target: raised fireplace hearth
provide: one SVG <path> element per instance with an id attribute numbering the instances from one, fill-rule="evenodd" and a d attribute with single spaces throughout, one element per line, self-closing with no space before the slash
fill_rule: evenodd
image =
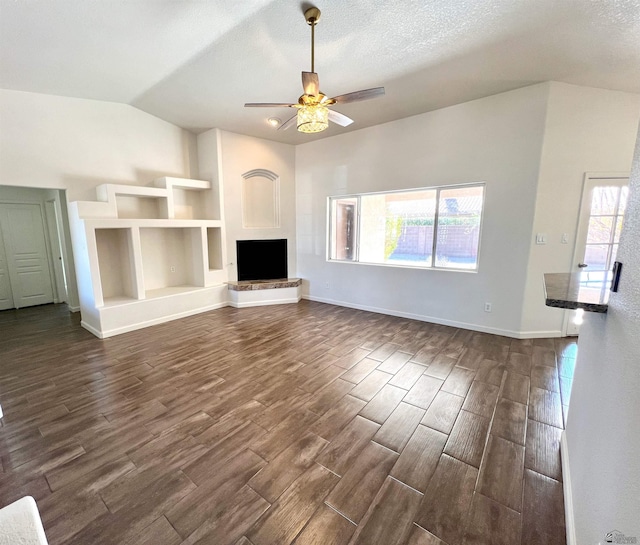
<path id="1" fill-rule="evenodd" d="M 287 253 L 287 239 L 269 239 L 267 240 L 236 240 L 238 280 L 227 282 L 228 286 L 230 304 L 235 307 L 243 307 L 295 303 L 299 302 L 301 298 L 301 278 L 288 278 Z"/>

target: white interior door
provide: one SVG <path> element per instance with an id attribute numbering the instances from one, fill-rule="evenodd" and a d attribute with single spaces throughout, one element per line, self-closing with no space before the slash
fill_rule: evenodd
<path id="1" fill-rule="evenodd" d="M 10 281 L 9 276 L 8 265 L 4 248 L 3 238 L 0 233 L 0 310 L 12 309 L 14 306 Z"/>
<path id="2" fill-rule="evenodd" d="M 9 275 L 13 296 L 14 307 L 19 308 L 53 302 L 53 290 L 51 278 L 51 272 L 48 259 L 42 210 L 40 204 L 0 204 L 0 228 L 2 232 Z"/>
<path id="3" fill-rule="evenodd" d="M 618 246 L 628 194 L 629 176 L 617 175 L 587 175 L 585 179 L 574 256 L 573 272 L 581 272 L 581 280 L 588 286 L 591 282 L 596 290 L 603 285 L 603 281 L 610 280 L 612 267 L 617 255 Z M 566 335 L 578 335 L 581 316 L 575 311 L 567 311 Z M 604 289 L 608 289 L 608 283 L 604 282 Z"/>

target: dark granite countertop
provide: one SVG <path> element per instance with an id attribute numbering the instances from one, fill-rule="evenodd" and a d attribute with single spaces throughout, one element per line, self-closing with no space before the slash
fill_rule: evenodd
<path id="1" fill-rule="evenodd" d="M 610 280 L 589 280 L 589 273 L 550 273 L 544 274 L 545 296 L 545 302 L 546 306 L 568 309 L 583 309 L 590 312 L 606 313 L 608 309 L 608 304 Z"/>

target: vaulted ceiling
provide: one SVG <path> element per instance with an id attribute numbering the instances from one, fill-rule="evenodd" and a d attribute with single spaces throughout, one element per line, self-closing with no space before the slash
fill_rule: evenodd
<path id="1" fill-rule="evenodd" d="M 302 13 L 309 3 L 283 0 L 0 0 L 0 88 L 127 103 L 196 133 L 213 127 L 295 144 L 362 128 L 547 80 L 640 93 L 640 0 L 317 0 L 323 15 L 316 29 L 316 67 L 323 92 L 331 96 L 370 87 L 385 86 L 387 96 L 370 101 L 335 108 L 356 120 L 348 129 L 335 126 L 318 135 L 302 135 L 294 129 L 278 132 L 265 123 L 270 115 L 285 120 L 294 112 L 288 109 L 244 109 L 244 102 L 295 102 L 301 93 L 301 71 L 310 69 L 310 31 Z"/>

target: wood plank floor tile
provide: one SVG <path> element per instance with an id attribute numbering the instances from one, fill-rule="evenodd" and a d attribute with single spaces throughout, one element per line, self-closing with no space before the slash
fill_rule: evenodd
<path id="1" fill-rule="evenodd" d="M 284 450 L 249 481 L 249 485 L 270 503 L 275 502 L 280 495 L 303 473 L 313 465 L 315 459 L 326 446 L 328 442 L 315 434 L 307 433 Z"/>
<path id="2" fill-rule="evenodd" d="M 441 380 L 445 380 L 458 361 L 456 359 L 438 354 L 433 360 L 425 372 L 425 374 Z"/>
<path id="3" fill-rule="evenodd" d="M 246 450 L 223 465 L 210 466 L 211 472 L 210 477 L 169 509 L 165 514 L 172 525 L 184 539 L 196 530 L 209 519 L 215 517 L 224 509 L 227 499 L 239 491 L 265 466 L 265 462 L 258 456 L 250 451 Z M 189 476 L 189 469 L 184 472 Z"/>
<path id="4" fill-rule="evenodd" d="M 108 509 L 98 494 L 76 493 L 64 491 L 60 493 L 52 494 L 38 502 L 38 507 L 49 543 L 64 543 L 96 519 L 101 516 L 109 513 Z M 9 541 L 5 542 L 10 545 Z"/>
<path id="5" fill-rule="evenodd" d="M 392 354 L 401 348 L 400 345 L 395 344 L 391 343 L 385 343 L 376 349 L 367 356 L 374 360 L 381 362 L 388 358 Z"/>
<path id="6" fill-rule="evenodd" d="M 571 392 L 573 380 L 566 377 L 560 376 L 559 381 L 562 404 L 568 406 L 570 401 Z"/>
<path id="7" fill-rule="evenodd" d="M 510 400 L 502 397 L 498 402 L 494 416 L 490 433 L 521 445 L 525 445 L 525 431 L 527 427 L 527 406 Z"/>
<path id="8" fill-rule="evenodd" d="M 532 386 L 530 395 L 529 418 L 558 428 L 563 428 L 563 422 L 561 398 L 559 394 L 538 388 Z"/>
<path id="9" fill-rule="evenodd" d="M 507 371 L 504 386 L 500 396 L 528 406 L 529 400 L 530 381 L 529 377 L 516 373 Z"/>
<path id="10" fill-rule="evenodd" d="M 429 407 L 421 423 L 443 433 L 448 434 L 450 433 L 464 401 L 464 398 L 443 391 L 439 391 L 434 400 Z"/>
<path id="11" fill-rule="evenodd" d="M 430 365 L 436 356 L 441 350 L 441 347 L 431 346 L 433 345 L 426 344 L 412 357 L 412 361 L 426 366 Z"/>
<path id="12" fill-rule="evenodd" d="M 424 492 L 436 468 L 448 437 L 444 434 L 427 427 L 420 425 L 416 430 L 402 452 L 389 475 L 419 491 Z"/>
<path id="13" fill-rule="evenodd" d="M 418 380 L 405 396 L 404 401 L 426 410 L 430 405 L 443 384 L 442 380 L 430 376 L 424 375 L 418 379 Z"/>
<path id="14" fill-rule="evenodd" d="M 311 424 L 318 420 L 318 416 L 310 411 L 293 413 L 270 431 L 252 443 L 251 449 L 262 457 L 267 460 L 272 460 L 281 452 L 299 438 L 301 434 L 307 430 Z"/>
<path id="15" fill-rule="evenodd" d="M 333 408 L 326 412 L 323 416 L 310 426 L 310 431 L 331 442 L 355 416 L 366 406 L 366 402 L 350 395 L 345 395 Z"/>
<path id="16" fill-rule="evenodd" d="M 443 455 L 425 493 L 415 518 L 416 523 L 447 543 L 453 545 L 457 545 L 462 542 L 463 532 L 466 525 L 478 472 L 476 468 L 446 455 Z"/>
<path id="17" fill-rule="evenodd" d="M 573 379 L 574 376 L 576 360 L 572 357 L 560 357 L 558 360 L 558 372 L 560 377 L 565 377 L 571 379 Z"/>
<path id="18" fill-rule="evenodd" d="M 409 390 L 426 370 L 426 366 L 412 362 L 408 362 L 399 370 L 389 382 L 389 384 L 408 390 Z"/>
<path id="19" fill-rule="evenodd" d="M 421 500 L 421 495 L 416 491 L 393 479 L 388 477 L 366 514 L 350 543 L 354 545 L 369 545 L 373 544 L 402 545 L 413 528 L 412 522 Z"/>
<path id="20" fill-rule="evenodd" d="M 475 380 L 499 386 L 502 384 L 502 379 L 506 366 L 506 365 L 490 359 L 484 359 L 479 365 Z"/>
<path id="21" fill-rule="evenodd" d="M 438 538 L 429 532 L 418 526 L 414 524 L 413 530 L 409 536 L 408 540 L 406 541 L 406 545 L 447 545 Z"/>
<path id="22" fill-rule="evenodd" d="M 521 515 L 514 511 L 476 492 L 474 496 L 467 526 L 464 537 L 464 545 L 512 545 L 520 543 L 521 535 Z"/>
<path id="23" fill-rule="evenodd" d="M 479 468 L 488 434 L 490 419 L 464 410 L 461 410 L 452 430 L 444 450 L 445 453 L 457 459 L 475 467 Z"/>
<path id="24" fill-rule="evenodd" d="M 157 519 L 143 531 L 141 535 L 127 541 L 122 545 L 156 545 L 159 543 L 166 545 L 179 545 L 183 540 L 163 515 Z"/>
<path id="25" fill-rule="evenodd" d="M 331 442 L 316 459 L 317 462 L 337 475 L 343 476 L 381 427 L 379 425 L 357 415 Z"/>
<path id="26" fill-rule="evenodd" d="M 353 396 L 368 402 L 383 388 L 392 377 L 393 375 L 378 370 L 374 370 L 361 381 L 349 394 Z"/>
<path id="27" fill-rule="evenodd" d="M 245 536 L 255 545 L 280 545 L 292 542 L 313 515 L 328 494 L 338 482 L 339 478 L 334 473 L 319 465 L 315 464 L 298 478 L 287 490 L 264 514 Z"/>
<path id="28" fill-rule="evenodd" d="M 359 362 L 340 377 L 343 380 L 348 381 L 354 384 L 358 384 L 380 365 L 380 362 L 367 357 Z"/>
<path id="29" fill-rule="evenodd" d="M 397 452 L 401 452 L 424 416 L 425 411 L 415 406 L 402 402 L 398 406 L 391 415 L 377 432 L 373 438 L 374 441 L 388 448 Z"/>
<path id="30" fill-rule="evenodd" d="M 534 365 L 538 365 L 547 366 L 556 369 L 556 355 L 555 351 L 553 347 L 542 347 L 534 346 L 532 353 L 532 361 Z"/>
<path id="31" fill-rule="evenodd" d="M 533 365 L 531 373 L 531 385 L 536 387 L 554 392 L 560 392 L 559 386 L 557 368 L 543 365 Z"/>
<path id="32" fill-rule="evenodd" d="M 527 425 L 526 442 L 525 467 L 532 470 L 552 478 L 558 481 L 562 481 L 562 475 L 560 453 L 560 443 L 562 430 L 533 420 L 529 420 Z"/>
<path id="33" fill-rule="evenodd" d="M 543 543 L 547 545 L 566 545 L 564 499 L 561 483 L 525 468 L 524 477 L 524 487 L 522 521 L 522 545 L 535 545 Z"/>
<path id="34" fill-rule="evenodd" d="M 223 482 L 225 479 L 233 477 L 247 468 L 257 467 L 256 472 L 268 463 L 249 449 L 244 449 L 228 460 L 219 458 L 214 448 L 209 452 L 187 466 L 182 470 L 189 478 L 193 482 L 200 487 L 210 482 L 219 483 Z"/>
<path id="35" fill-rule="evenodd" d="M 262 516 L 269 507 L 269 503 L 247 486 L 245 486 L 225 502 L 224 509 L 209 518 L 180 545 L 231 545 L 255 524 L 254 523 Z"/>
<path id="36" fill-rule="evenodd" d="M 504 505 L 517 512 L 521 512 L 522 505 L 522 485 L 524 465 L 524 447 L 510 441 L 491 435 L 488 442 L 486 455 L 483 459 L 477 489 L 480 493 Z"/>
<path id="37" fill-rule="evenodd" d="M 490 418 L 492 417 L 495 407 L 499 391 L 499 387 L 486 383 L 474 381 L 471 387 L 463 405 L 464 410 Z"/>
<path id="38" fill-rule="evenodd" d="M 400 351 L 396 351 L 382 362 L 378 367 L 379 370 L 385 372 L 393 374 L 397 373 L 411 358 L 412 354 Z"/>
<path id="39" fill-rule="evenodd" d="M 464 368 L 476 372 L 478 371 L 481 363 L 485 358 L 486 360 L 486 355 L 483 351 L 468 347 L 466 347 L 462 352 L 459 357 L 456 366 Z"/>
<path id="40" fill-rule="evenodd" d="M 397 387 L 387 384 L 376 395 L 372 400 L 363 407 L 359 414 L 364 417 L 377 423 L 383 424 L 396 408 L 403 398 L 407 395 L 407 391 Z"/>
<path id="41" fill-rule="evenodd" d="M 398 455 L 388 449 L 371 441 L 361 452 L 356 463 L 343 475 L 340 481 L 325 500 L 327 504 L 351 521 L 358 524 L 366 512 L 369 506 L 381 487 L 390 471 L 398 459 Z"/>
<path id="42" fill-rule="evenodd" d="M 322 416 L 329 410 L 341 399 L 353 389 L 354 385 L 340 378 L 338 379 L 325 388 L 316 396 L 314 401 L 307 406 L 307 409 L 316 414 Z"/>
<path id="43" fill-rule="evenodd" d="M 365 349 L 356 347 L 355 348 L 339 358 L 334 365 L 335 365 L 344 369 L 350 369 L 363 359 L 369 355 L 370 351 Z"/>
<path id="44" fill-rule="evenodd" d="M 531 372 L 532 366 L 532 357 L 527 355 L 516 353 L 510 353 L 507 360 L 506 365 L 507 371 L 520 374 L 522 375 L 529 376 Z"/>
<path id="45" fill-rule="evenodd" d="M 454 367 L 454 368 L 445 381 L 441 389 L 446 392 L 452 393 L 452 394 L 464 397 L 467 393 L 477 372 L 471 370 L 459 367 Z"/>
<path id="46" fill-rule="evenodd" d="M 313 393 L 323 388 L 345 373 L 345 369 L 336 365 L 332 365 L 318 373 L 305 382 L 300 385 L 300 388 L 306 392 Z"/>
<path id="47" fill-rule="evenodd" d="M 351 537 L 356 529 L 356 525 L 351 522 L 326 505 L 322 505 L 311 518 L 306 526 L 293 543 L 293 545 L 347 545 Z"/>

